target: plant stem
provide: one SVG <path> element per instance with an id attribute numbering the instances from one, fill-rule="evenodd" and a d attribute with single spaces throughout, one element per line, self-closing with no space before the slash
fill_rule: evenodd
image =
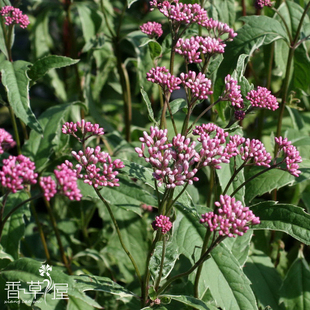
<path id="1" fill-rule="evenodd" d="M 160 267 L 159 273 L 157 279 L 155 283 L 155 290 L 156 292 L 160 284 L 163 270 L 164 263 L 166 250 L 166 238 L 164 235 L 163 240 L 163 242 L 162 253 Z"/>
<path id="2" fill-rule="evenodd" d="M 134 259 L 129 251 L 125 245 L 123 241 L 119 227 L 111 209 L 110 205 L 108 203 L 103 197 L 98 189 L 93 186 L 93 187 L 101 201 L 103 202 L 107 209 L 111 218 L 115 228 L 120 242 L 123 249 L 127 255 L 131 262 L 135 270 L 137 276 L 139 280 L 141 287 L 142 285 L 142 279 L 138 268 Z"/>
<path id="3" fill-rule="evenodd" d="M 50 218 L 53 229 L 54 230 L 58 245 L 62 260 L 70 276 L 71 274 L 72 276 L 72 271 L 67 259 L 61 239 L 61 238 L 57 225 L 57 223 L 50 205 L 49 201 L 44 197 L 44 201 Z"/>
<path id="4" fill-rule="evenodd" d="M 277 167 L 277 164 L 273 165 L 271 165 L 271 166 L 259 172 L 248 179 L 239 186 L 230 196 L 232 197 L 245 185 L 255 178 L 264 173 L 272 169 Z"/>
<path id="5" fill-rule="evenodd" d="M 199 282 L 203 266 L 203 264 L 202 264 L 198 267 L 197 272 L 195 277 L 194 288 L 194 297 L 199 298 Z M 210 239 L 211 233 L 211 232 L 208 226 L 204 240 L 204 241 L 201 252 L 201 258 L 207 249 L 208 244 Z"/>
<path id="6" fill-rule="evenodd" d="M 15 143 L 16 141 L 17 152 L 19 156 L 21 153 L 21 148 L 19 135 L 16 121 L 14 112 L 11 106 L 9 104 L 8 107 L 11 119 L 13 129 L 14 133 Z"/>
<path id="7" fill-rule="evenodd" d="M 240 167 L 234 171 L 234 172 L 226 186 L 223 192 L 223 195 L 225 195 L 229 188 L 229 187 L 238 173 L 244 168 L 247 162 L 248 161 L 244 161 Z"/>
<path id="8" fill-rule="evenodd" d="M 216 246 L 226 238 L 226 236 L 219 236 L 215 242 L 213 244 L 200 258 L 189 270 L 185 272 L 175 276 L 169 279 L 158 291 L 158 296 L 163 292 L 169 287 L 171 283 L 178 279 L 186 276 L 190 274 L 197 268 L 202 264 L 208 259 L 210 258 L 209 254 Z"/>

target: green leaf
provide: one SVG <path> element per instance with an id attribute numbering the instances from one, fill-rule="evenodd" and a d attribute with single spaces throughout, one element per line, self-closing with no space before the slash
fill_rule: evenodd
<path id="1" fill-rule="evenodd" d="M 219 181 L 222 191 L 225 189 L 234 172 L 236 168 L 240 167 L 243 162 L 243 161 L 240 156 L 238 156 L 231 159 L 229 164 L 221 164 L 222 169 L 216 169 L 216 173 L 219 179 Z M 244 174 L 244 169 L 242 169 L 237 175 L 229 187 L 226 193 L 228 195 L 229 195 L 240 185 L 245 181 Z M 242 187 L 235 195 L 236 200 L 240 201 L 244 204 L 245 187 Z"/>
<path id="2" fill-rule="evenodd" d="M 191 296 L 181 295 L 169 295 L 165 294 L 160 296 L 160 297 L 164 297 L 169 298 L 173 300 L 177 301 L 183 304 L 190 306 L 195 309 L 204 310 L 214 310 L 218 309 L 218 308 L 212 305 L 209 305 L 198 299 Z"/>
<path id="3" fill-rule="evenodd" d="M 279 306 L 279 289 L 282 283 L 281 277 L 275 268 L 271 261 L 270 257 L 266 256 L 263 252 L 255 250 L 254 254 L 249 256 L 244 268 L 245 273 L 252 283 L 252 287 L 260 306 L 264 308 L 270 306 L 273 310 L 277 310 L 283 308 Z"/>
<path id="4" fill-rule="evenodd" d="M 4 251 L 15 259 L 19 257 L 20 244 L 20 240 L 24 237 L 25 229 L 25 221 L 24 216 L 30 217 L 29 206 L 29 202 L 19 208 L 10 216 L 8 220 L 5 224 L 3 229 L 1 243 Z M 13 209 L 24 201 L 29 198 L 28 194 L 24 191 L 19 191 L 13 195 L 12 193 L 8 196 L 4 211 L 4 217 Z"/>
<path id="5" fill-rule="evenodd" d="M 278 189 L 287 185 L 291 185 L 299 183 L 308 180 L 310 176 L 310 160 L 304 159 L 299 165 L 299 169 L 301 172 L 300 176 L 296 178 L 286 171 L 278 169 L 273 169 L 266 172 L 260 175 L 252 180 L 246 184 L 245 199 L 247 205 L 250 202 L 256 197 L 272 191 L 274 189 Z M 266 168 L 259 167 L 253 167 L 247 175 L 245 179 L 247 179 Z"/>
<path id="6" fill-rule="evenodd" d="M 255 298 L 251 289 L 249 281 L 244 274 L 238 262 L 226 246 L 224 241 L 211 252 L 211 258 L 206 261 L 203 267 L 199 285 L 199 289 L 200 295 L 209 288 L 213 298 L 218 306 L 224 309 L 257 309 Z M 202 245 L 206 229 L 203 225 L 199 224 L 199 220 L 189 214 L 191 213 L 184 212 L 179 207 L 177 217 L 173 225 L 174 226 L 172 242 L 175 242 L 178 246 L 178 252 L 183 254 L 193 263 L 193 253 L 195 253 L 195 248 Z"/>
<path id="7" fill-rule="evenodd" d="M 235 4 L 234 0 L 226 0 L 224 1 L 220 0 L 216 0 L 212 3 L 212 7 L 211 9 L 216 9 L 216 16 L 214 16 L 214 12 L 213 10 L 211 18 L 215 19 L 232 26 L 235 22 L 235 15 L 236 17 L 235 10 Z M 214 4 L 214 8 L 213 7 Z"/>
<path id="8" fill-rule="evenodd" d="M 169 275 L 173 268 L 179 256 L 176 245 L 172 242 L 167 241 L 163 268 L 162 273 L 162 280 L 166 279 Z M 157 278 L 159 273 L 162 256 L 163 244 L 162 240 L 161 242 L 156 243 L 156 247 L 150 261 L 150 266 L 149 264 L 151 274 L 154 280 Z"/>
<path id="9" fill-rule="evenodd" d="M 78 12 L 79 18 L 80 21 L 82 25 L 83 35 L 85 42 L 89 41 L 97 34 L 102 22 L 102 17 L 99 10 L 89 2 L 73 2 L 75 3 L 69 7 L 74 8 L 76 8 Z"/>
<path id="10" fill-rule="evenodd" d="M 40 59 L 34 62 L 33 66 L 31 66 L 27 73 L 29 78 L 33 81 L 37 80 L 46 74 L 49 70 L 57 68 L 60 68 L 72 65 L 80 61 L 78 60 L 72 59 L 68 57 L 51 55 Z"/>
<path id="11" fill-rule="evenodd" d="M 10 105 L 13 109 L 15 115 L 23 121 L 27 125 L 39 133 L 43 132 L 41 127 L 31 109 L 29 99 L 29 79 L 26 73 L 30 64 L 30 63 L 20 60 L 13 63 L 7 60 L 0 63 L 0 68 L 2 76 L 2 82 L 6 89 Z"/>
<path id="12" fill-rule="evenodd" d="M 36 165 L 36 169 L 40 171 L 46 167 L 49 162 L 51 155 L 60 150 L 62 146 L 61 137 L 62 133 L 61 128 L 65 121 L 66 116 L 70 109 L 73 104 L 64 104 L 49 108 L 40 116 L 38 120 L 40 124 L 43 131 L 43 136 L 35 131 L 31 131 L 28 141 L 24 144 L 23 149 L 23 154 L 33 159 Z M 70 138 L 67 136 L 67 140 Z"/>
<path id="13" fill-rule="evenodd" d="M 215 99 L 217 99 L 221 94 L 224 88 L 224 79 L 227 74 L 232 72 L 236 66 L 240 54 L 251 55 L 258 48 L 263 45 L 269 44 L 277 40 L 282 39 L 289 43 L 289 39 L 287 36 L 286 32 L 280 23 L 275 19 L 265 16 L 249 16 L 247 17 L 242 17 L 240 20 L 246 23 L 237 32 L 238 34 L 232 42 L 227 42 L 224 55 L 224 59 L 219 68 L 214 93 Z"/>
<path id="14" fill-rule="evenodd" d="M 244 265 L 247 259 L 249 254 L 250 244 L 252 237 L 253 233 L 252 231 L 248 231 L 247 233 L 242 236 L 238 236 L 237 238 L 228 238 L 224 241 L 227 247 L 232 253 L 238 261 L 241 267 L 242 266 Z"/>
<path id="15" fill-rule="evenodd" d="M 291 266 L 283 282 L 283 284 L 280 290 L 281 299 L 279 299 L 285 303 L 286 309 L 299 310 L 306 310 L 310 308 L 310 272 L 309 268 L 308 263 L 303 257 L 298 257 Z"/>
<path id="16" fill-rule="evenodd" d="M 158 57 L 162 54 L 162 48 L 160 44 L 154 39 L 150 39 L 149 37 L 142 37 L 142 42 L 140 45 L 140 47 L 147 45 L 148 45 L 150 53 L 150 55 L 153 60 Z"/>
<path id="17" fill-rule="evenodd" d="M 158 126 L 158 122 L 155 119 L 151 103 L 147 94 L 142 87 L 141 90 L 142 97 L 145 103 L 147 108 L 148 114 L 150 121 L 151 121 L 156 125 Z"/>
<path id="18" fill-rule="evenodd" d="M 259 217 L 261 223 L 252 227 L 255 230 L 263 229 L 270 230 L 275 230 L 284 232 L 290 235 L 294 238 L 305 244 L 310 245 L 310 215 L 301 208 L 290 204 L 277 203 L 273 201 L 268 201 L 252 205 L 251 209 L 254 214 Z"/>
<path id="19" fill-rule="evenodd" d="M 179 99 L 175 99 L 169 103 L 170 105 L 172 114 L 174 114 L 178 112 L 180 110 L 187 107 L 187 105 L 186 100 L 182 98 L 177 98 Z"/>

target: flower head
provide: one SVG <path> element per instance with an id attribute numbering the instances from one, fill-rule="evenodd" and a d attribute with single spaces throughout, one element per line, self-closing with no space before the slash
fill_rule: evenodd
<path id="1" fill-rule="evenodd" d="M 140 26 L 141 31 L 146 34 L 151 38 L 158 37 L 158 38 L 163 35 L 162 25 L 156 22 L 147 22 Z"/>
<path id="2" fill-rule="evenodd" d="M 19 24 L 21 28 L 27 28 L 30 22 L 28 17 L 27 15 L 23 15 L 21 10 L 12 6 L 5 6 L 0 10 L 0 14 L 5 17 L 5 24 L 8 25 L 15 24 Z"/>
<path id="3" fill-rule="evenodd" d="M 299 152 L 295 146 L 290 143 L 292 142 L 287 140 L 289 139 L 281 137 L 275 137 L 275 142 L 278 144 L 279 148 L 279 153 L 283 151 L 285 163 L 286 163 L 286 170 L 291 174 L 296 177 L 299 177 L 300 172 L 299 167 L 298 163 L 302 163 L 302 159 L 299 153 Z"/>
<path id="4" fill-rule="evenodd" d="M 113 161 L 108 153 L 101 151 L 100 145 L 95 148 L 86 147 L 85 151 L 80 150 L 79 152 L 72 151 L 73 157 L 80 163 L 75 167 L 79 178 L 84 179 L 84 183 L 95 186 L 95 188 L 103 186 L 111 186 L 109 187 L 119 186 L 118 179 L 115 177 L 120 173 L 116 170 L 123 168 L 124 166 L 123 162 L 117 158 Z"/>
<path id="5" fill-rule="evenodd" d="M 279 108 L 279 105 L 277 101 L 277 98 L 270 93 L 272 92 L 267 89 L 268 88 L 258 86 L 256 90 L 252 90 L 248 93 L 246 97 L 250 102 L 252 106 L 261 108 L 265 108 L 274 111 Z"/>
<path id="6" fill-rule="evenodd" d="M 158 230 L 156 229 L 161 228 L 162 234 L 166 234 L 172 227 L 172 224 L 169 217 L 162 215 L 155 217 L 155 221 L 153 221 L 152 225 L 154 230 Z"/>
<path id="7" fill-rule="evenodd" d="M 40 185 L 42 188 L 43 189 L 45 198 L 49 201 L 52 197 L 54 197 L 57 192 L 57 187 L 56 183 L 52 178 L 51 176 L 46 176 L 48 177 L 41 177 L 40 180 Z"/>
<path id="8" fill-rule="evenodd" d="M 152 166 L 154 171 L 153 174 L 154 178 L 158 181 L 158 185 L 166 184 L 166 188 L 172 188 L 183 185 L 186 183 L 193 184 L 194 181 L 198 181 L 198 178 L 194 175 L 198 172 L 196 168 L 192 168 L 193 164 L 199 161 L 199 155 L 195 149 L 195 142 L 191 142 L 189 138 L 184 137 L 179 134 L 173 138 L 171 144 L 168 140 L 167 135 L 167 130 L 163 130 L 156 127 L 150 127 L 150 135 L 146 132 L 143 133 L 144 136 L 139 139 L 142 143 L 141 148 L 135 148 L 135 150 L 139 156 L 144 158 L 146 162 L 149 162 Z"/>
<path id="9" fill-rule="evenodd" d="M 245 111 L 241 110 L 235 110 L 234 115 L 236 120 L 240 120 L 239 121 L 244 119 L 245 117 L 245 113 L 246 115 Z"/>
<path id="10" fill-rule="evenodd" d="M 240 89 L 240 87 L 237 83 L 237 81 L 233 79 L 230 75 L 227 75 L 225 78 L 225 92 L 223 96 L 222 100 L 226 100 L 231 102 L 232 106 L 233 106 L 238 109 L 243 109 L 244 107 L 243 101 Z"/>
<path id="11" fill-rule="evenodd" d="M 181 82 L 180 78 L 174 76 L 174 75 L 170 74 L 168 69 L 166 69 L 164 65 L 163 67 L 159 67 L 153 68 L 147 73 L 147 80 L 156 84 L 158 84 L 162 87 L 164 92 L 168 91 L 172 93 L 175 89 L 176 90 L 181 88 L 178 86 Z"/>
<path id="12" fill-rule="evenodd" d="M 199 99 L 203 100 L 208 98 L 208 95 L 212 94 L 213 92 L 211 89 L 211 80 L 205 77 L 205 75 L 200 72 L 197 74 L 193 71 L 189 71 L 188 74 L 182 73 L 180 74 L 180 78 L 182 82 L 183 85 L 191 90 L 193 96 Z"/>
<path id="13" fill-rule="evenodd" d="M 233 198 L 227 195 L 220 195 L 220 202 L 215 202 L 215 206 L 219 208 L 215 212 L 211 212 L 203 214 L 202 215 L 201 223 L 207 223 L 211 231 L 218 231 L 219 235 L 222 236 L 232 237 L 241 236 L 249 229 L 249 225 L 255 225 L 260 223 L 260 219 L 254 215 L 252 211 L 247 207 L 243 207 L 241 202 L 237 201 Z"/>
<path id="14" fill-rule="evenodd" d="M 65 163 L 60 164 L 62 165 L 57 166 L 57 171 L 55 168 L 54 172 L 57 180 L 57 182 L 60 188 L 60 192 L 71 200 L 77 200 L 77 201 L 81 200 L 82 196 L 77 184 L 77 171 L 73 169 L 73 164 L 70 162 L 66 160 Z"/>
<path id="15" fill-rule="evenodd" d="M 28 158 L 23 155 L 19 155 L 17 156 L 9 156 L 9 158 L 3 160 L 3 164 L 2 171 L 0 171 L 0 178 L 2 186 L 7 189 L 14 193 L 25 188 L 29 184 L 34 184 L 38 181 L 36 179 L 38 174 L 34 172 L 35 168 L 35 164 Z"/>
<path id="16" fill-rule="evenodd" d="M 255 4 L 254 4 L 257 9 L 261 9 L 266 6 L 271 7 L 272 5 L 270 0 L 255 0 Z"/>
<path id="17" fill-rule="evenodd" d="M 12 148 L 16 145 L 15 141 L 13 139 L 12 135 L 10 134 L 5 130 L 1 128 L 0 129 L 0 154 L 1 154 L 6 150 Z"/>

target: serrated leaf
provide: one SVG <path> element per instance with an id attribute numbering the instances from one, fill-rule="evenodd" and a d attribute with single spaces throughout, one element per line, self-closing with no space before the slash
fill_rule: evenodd
<path id="1" fill-rule="evenodd" d="M 250 282 L 243 273 L 239 263 L 225 245 L 225 240 L 211 252 L 211 258 L 206 261 L 203 267 L 199 285 L 199 291 L 204 292 L 209 288 L 213 298 L 218 306 L 224 309 L 257 309 L 255 298 L 250 286 Z M 200 224 L 198 220 L 187 213 L 178 208 L 179 211 L 175 223 L 174 221 L 173 240 L 179 247 L 179 252 L 183 254 L 193 263 L 193 255 L 195 248 L 202 245 L 204 236 L 206 232 L 206 228 Z"/>
<path id="2" fill-rule="evenodd" d="M 151 103 L 147 94 L 144 90 L 144 89 L 141 88 L 141 91 L 142 97 L 145 103 L 147 108 L 148 114 L 150 121 L 151 121 L 156 125 L 158 125 L 158 123 L 155 119 Z"/>
<path id="3" fill-rule="evenodd" d="M 186 305 L 190 306 L 195 309 L 204 310 L 217 310 L 218 308 L 212 305 L 209 305 L 198 299 L 191 296 L 183 295 L 169 295 L 165 294 L 160 296 L 160 297 L 164 297 L 169 298 L 176 301 Z"/>
<path id="4" fill-rule="evenodd" d="M 290 235 L 294 238 L 305 244 L 310 245 L 310 215 L 301 208 L 294 205 L 288 204 L 277 203 L 273 201 L 269 201 L 252 205 L 251 209 L 254 214 L 260 218 L 260 224 L 256 225 L 252 227 L 254 230 L 261 229 L 282 231 Z"/>
<path id="5" fill-rule="evenodd" d="M 167 241 L 165 255 L 164 263 L 161 278 L 163 280 L 167 278 L 172 270 L 179 256 L 176 245 L 172 242 Z M 157 278 L 159 273 L 162 255 L 163 247 L 163 243 L 162 241 L 157 243 L 153 254 L 150 261 L 150 265 L 149 266 L 152 277 L 155 279 Z"/>
<path id="6" fill-rule="evenodd" d="M 283 282 L 283 284 L 280 290 L 281 300 L 285 303 L 286 309 L 299 310 L 306 310 L 310 308 L 310 272 L 309 268 L 308 263 L 302 256 L 301 258 L 297 258 L 291 266 Z"/>
<path id="7" fill-rule="evenodd" d="M 80 61 L 78 60 L 80 59 L 73 59 L 68 57 L 62 56 L 49 55 L 34 62 L 33 66 L 31 66 L 27 73 L 29 78 L 33 81 L 35 81 L 44 76 L 49 70 L 69 66 L 75 64 Z"/>
<path id="8" fill-rule="evenodd" d="M 282 283 L 281 277 L 275 268 L 270 258 L 262 252 L 255 250 L 254 254 L 249 256 L 244 268 L 245 273 L 252 283 L 252 287 L 255 295 L 258 300 L 260 305 L 264 308 L 270 306 L 274 310 L 283 309 L 279 304 L 279 289 Z"/>
<path id="9" fill-rule="evenodd" d="M 6 60 L 0 63 L 0 68 L 2 76 L 2 82 L 6 89 L 10 106 L 11 106 L 16 116 L 22 120 L 25 124 L 39 133 L 42 134 L 42 129 L 31 109 L 29 99 L 29 79 L 26 73 L 30 64 L 29 62 L 18 60 L 20 61 L 11 62 Z"/>
<path id="10" fill-rule="evenodd" d="M 238 60 L 239 55 L 243 54 L 248 55 L 252 55 L 252 53 L 262 45 L 269 44 L 276 40 L 283 39 L 288 43 L 289 39 L 286 32 L 280 23 L 275 19 L 265 16 L 247 16 L 240 19 L 242 21 L 246 24 L 237 31 L 238 34 L 232 42 L 227 42 L 224 55 L 224 59 L 218 70 L 216 83 L 214 91 L 215 100 L 220 96 L 224 88 L 224 79 L 227 74 L 232 72 L 235 68 Z M 225 108 L 226 104 L 224 103 L 216 107 L 224 118 L 223 110 Z"/>
<path id="11" fill-rule="evenodd" d="M 53 153 L 61 148 L 61 141 L 60 136 L 62 135 L 61 128 L 65 121 L 66 114 L 68 113 L 72 104 L 64 104 L 49 108 L 40 116 L 38 120 L 40 124 L 43 131 L 43 136 L 35 131 L 31 131 L 30 135 L 28 140 L 23 147 L 23 151 L 24 155 L 29 157 L 35 162 L 37 171 L 41 171 L 46 166 L 49 161 L 50 157 Z M 66 137 L 69 139 L 69 136 Z"/>
<path id="12" fill-rule="evenodd" d="M 5 252 L 10 255 L 15 259 L 19 258 L 20 242 L 21 238 L 24 236 L 25 228 L 25 221 L 24 216 L 30 217 L 29 207 L 29 203 L 22 206 L 15 211 L 10 217 L 5 224 L 2 233 L 1 244 Z M 13 194 L 9 194 L 5 205 L 4 212 L 4 217 L 13 209 L 29 198 L 28 194 L 24 191 L 19 191 Z"/>

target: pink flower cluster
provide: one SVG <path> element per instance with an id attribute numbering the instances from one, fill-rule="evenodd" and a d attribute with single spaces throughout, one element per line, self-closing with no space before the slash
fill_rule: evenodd
<path id="1" fill-rule="evenodd" d="M 151 38 L 158 37 L 158 38 L 163 35 L 162 25 L 156 22 L 147 22 L 140 26 L 141 31 L 146 34 Z"/>
<path id="2" fill-rule="evenodd" d="M 36 184 L 37 180 L 36 179 L 38 174 L 34 172 L 35 168 L 35 164 L 28 158 L 23 155 L 16 156 L 9 156 L 9 158 L 3 160 L 3 164 L 2 171 L 0 171 L 0 178 L 2 186 L 7 189 L 13 193 L 15 193 L 19 190 L 26 188 L 27 184 Z"/>
<path id="3" fill-rule="evenodd" d="M 237 81 L 233 79 L 230 75 L 227 75 L 225 78 L 225 93 L 222 98 L 222 100 L 226 100 L 231 102 L 232 106 L 236 107 L 238 109 L 243 109 L 244 107 L 243 101 L 240 89 L 240 87 L 237 83 Z"/>
<path id="4" fill-rule="evenodd" d="M 172 224 L 169 217 L 162 215 L 155 217 L 155 221 L 153 221 L 152 225 L 154 230 L 158 230 L 156 229 L 161 228 L 161 230 L 162 234 L 166 234 L 172 228 Z"/>
<path id="5" fill-rule="evenodd" d="M 298 150 L 296 148 L 287 138 L 279 137 L 275 137 L 275 142 L 278 144 L 279 148 L 279 154 L 282 150 L 284 155 L 284 159 L 286 163 L 286 168 L 288 172 L 294 176 L 299 177 L 300 172 L 298 163 L 302 163 L 302 159 L 300 155 Z"/>
<path id="6" fill-rule="evenodd" d="M 46 200 L 50 201 L 51 198 L 54 197 L 57 192 L 57 187 L 56 183 L 52 178 L 51 176 L 46 176 L 48 177 L 41 177 L 40 180 L 40 185 L 43 190 Z"/>
<path id="7" fill-rule="evenodd" d="M 21 10 L 12 6 L 5 6 L 0 10 L 0 14 L 3 16 L 5 16 L 5 24 L 8 25 L 15 24 L 19 24 L 21 28 L 27 28 L 30 22 L 28 17 L 27 15 L 23 15 Z"/>
<path id="8" fill-rule="evenodd" d="M 169 71 L 164 65 L 163 67 L 159 67 L 153 68 L 147 73 L 147 80 L 154 83 L 158 84 L 162 87 L 164 92 L 168 91 L 172 93 L 175 90 L 179 89 L 181 87 L 177 86 L 181 83 L 181 79 L 169 73 Z"/>
<path id="9" fill-rule="evenodd" d="M 78 187 L 77 182 L 77 174 L 76 170 L 73 169 L 73 164 L 70 162 L 66 160 L 65 162 L 58 166 L 57 167 L 58 170 L 55 169 L 54 172 L 55 175 L 60 188 L 60 192 L 71 200 L 75 200 L 79 201 L 82 197 L 82 195 Z M 45 197 L 48 196 L 47 189 L 48 185 L 46 185 L 42 188 L 44 189 Z"/>
<path id="10" fill-rule="evenodd" d="M 202 147 L 199 153 L 200 160 L 199 163 L 200 163 L 199 167 L 204 166 L 212 166 L 216 169 L 221 169 L 220 163 L 228 163 L 231 156 L 230 154 L 226 152 L 225 146 L 228 133 L 221 128 L 211 123 L 206 124 L 202 124 L 201 126 L 196 126 L 193 131 L 193 135 L 200 135 L 197 139 L 201 144 Z"/>
<path id="11" fill-rule="evenodd" d="M 146 131 L 140 139 L 142 143 L 141 148 L 136 147 L 135 150 L 138 154 L 138 156 L 143 158 L 152 165 L 154 171 L 153 175 L 155 179 L 159 181 L 158 185 L 166 184 L 167 188 L 174 188 L 185 184 L 186 183 L 193 184 L 194 181 L 198 181 L 198 178 L 194 176 L 197 172 L 197 168 L 191 169 L 191 166 L 195 163 L 199 161 L 199 154 L 194 150 L 195 142 L 191 143 L 189 138 L 184 137 L 179 134 L 173 138 L 172 143 L 168 143 L 167 130 L 163 130 L 156 127 L 150 127 L 150 136 Z M 149 154 L 144 154 L 147 146 L 147 152 Z"/>
<path id="12" fill-rule="evenodd" d="M 14 140 L 13 139 L 12 135 L 10 134 L 5 130 L 1 128 L 0 129 L 0 154 L 3 154 L 4 151 L 8 149 L 13 148 L 16 144 Z"/>
<path id="13" fill-rule="evenodd" d="M 90 137 L 94 135 L 103 135 L 104 133 L 104 129 L 98 124 L 93 124 L 90 122 L 86 122 L 83 118 L 80 123 L 79 121 L 75 123 L 71 122 L 66 122 L 62 127 L 62 133 L 65 134 L 70 134 L 72 135 L 79 140 L 81 139 L 75 134 L 79 129 L 83 135 L 84 141 Z"/>
<path id="14" fill-rule="evenodd" d="M 213 92 L 211 89 L 211 80 L 205 77 L 205 75 L 200 72 L 197 74 L 193 71 L 189 71 L 188 74 L 182 73 L 180 74 L 180 78 L 184 86 L 191 90 L 193 96 L 198 98 L 199 99 L 203 100 L 208 98 L 208 95 L 212 94 Z"/>
<path id="15" fill-rule="evenodd" d="M 252 90 L 248 93 L 246 97 L 250 102 L 252 106 L 262 108 L 266 108 L 270 110 L 274 111 L 279 108 L 279 105 L 277 101 L 277 98 L 270 93 L 272 92 L 267 89 L 268 88 L 258 86 L 256 90 Z"/>
<path id="16" fill-rule="evenodd" d="M 220 40 L 215 38 L 210 37 L 206 37 L 196 36 L 189 39 L 184 39 L 180 38 L 176 45 L 175 51 L 181 55 L 183 55 L 188 63 L 199 63 L 203 60 L 200 58 L 200 53 L 204 54 L 212 55 L 216 53 L 224 53 L 224 49 L 226 45 Z"/>
<path id="17" fill-rule="evenodd" d="M 255 2 L 255 6 L 257 9 L 261 9 L 266 6 L 271 7 L 272 5 L 270 0 L 256 0 Z"/>
<path id="18" fill-rule="evenodd" d="M 81 151 L 77 152 L 73 151 L 72 152 L 73 157 L 80 163 L 76 167 L 76 172 L 79 178 L 84 179 L 84 183 L 92 185 L 96 188 L 100 186 L 119 186 L 118 180 L 116 177 L 119 172 L 115 169 L 120 169 L 124 167 L 123 161 L 116 159 L 113 161 L 108 153 L 101 151 L 100 145 L 95 148 L 96 149 L 88 147 L 86 148 L 85 152 Z M 82 169 L 84 169 L 86 173 L 82 173 Z"/>
<path id="19" fill-rule="evenodd" d="M 215 202 L 215 206 L 219 208 L 215 212 L 211 212 L 203 214 L 202 215 L 201 223 L 207 223 L 211 231 L 218 231 L 219 235 L 222 236 L 232 237 L 241 236 L 249 230 L 249 225 L 256 225 L 260 223 L 260 219 L 254 215 L 252 211 L 247 207 L 243 207 L 241 202 L 237 201 L 233 198 L 227 195 L 220 195 L 220 202 Z"/>
<path id="20" fill-rule="evenodd" d="M 217 38 L 225 34 L 228 34 L 228 41 L 232 41 L 237 35 L 232 28 L 231 28 L 225 23 L 215 20 L 214 20 L 211 18 L 207 18 L 199 23 L 200 25 L 204 27 Z"/>
<path id="21" fill-rule="evenodd" d="M 241 110 L 235 110 L 234 113 L 235 119 L 241 121 L 239 120 L 243 120 L 244 119 L 246 114 L 245 111 Z"/>
<path id="22" fill-rule="evenodd" d="M 153 7 L 157 7 L 161 13 L 169 19 L 176 22 L 186 24 L 192 24 L 207 19 L 207 14 L 206 10 L 202 8 L 199 4 L 187 4 L 179 2 L 179 0 L 169 1 L 163 1 L 163 2 L 154 0 L 150 3 Z"/>

